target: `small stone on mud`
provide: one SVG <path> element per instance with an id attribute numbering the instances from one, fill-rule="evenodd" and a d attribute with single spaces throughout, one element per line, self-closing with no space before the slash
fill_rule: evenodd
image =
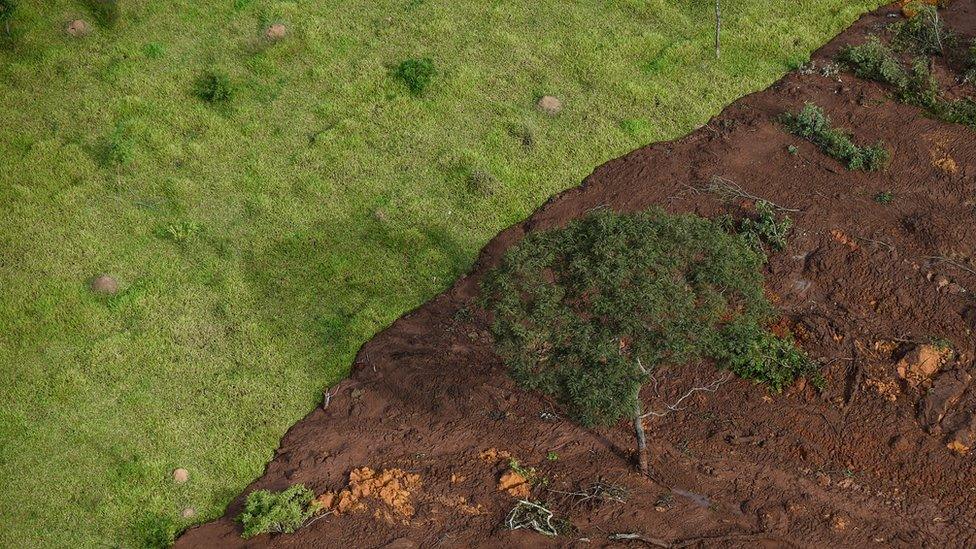
<path id="1" fill-rule="evenodd" d="M 556 97 L 547 95 L 539 99 L 537 106 L 541 111 L 549 115 L 557 115 L 562 109 L 562 102 Z"/>
<path id="2" fill-rule="evenodd" d="M 526 478 L 517 472 L 512 470 L 508 470 L 499 478 L 497 489 L 500 491 L 505 491 L 511 496 L 524 499 L 530 496 L 530 486 Z"/>
<path id="3" fill-rule="evenodd" d="M 73 37 L 83 37 L 90 33 L 90 27 L 87 22 L 81 19 L 76 19 L 68 22 L 65 29 L 66 33 Z"/>
<path id="4" fill-rule="evenodd" d="M 265 36 L 268 40 L 272 41 L 276 41 L 282 39 L 286 36 L 287 32 L 287 28 L 284 24 L 280 23 L 276 23 L 269 26 L 265 31 Z"/>
<path id="5" fill-rule="evenodd" d="M 182 484 L 188 481 L 189 477 L 189 473 L 187 469 L 183 468 L 178 468 L 173 471 L 172 476 L 174 481 L 179 484 Z"/>
<path id="6" fill-rule="evenodd" d="M 188 508 L 183 509 L 180 515 L 184 518 L 191 518 L 195 516 L 196 514 L 195 510 L 191 507 L 186 507 Z"/>
<path id="7" fill-rule="evenodd" d="M 117 293 L 118 289 L 118 283 L 115 278 L 106 274 L 102 274 L 91 281 L 90 286 L 92 291 L 99 294 L 110 295 Z"/>
<path id="8" fill-rule="evenodd" d="M 951 450 L 960 454 L 967 454 L 976 444 L 976 414 L 972 414 L 964 425 L 951 434 L 948 440 L 947 447 Z"/>
<path id="9" fill-rule="evenodd" d="M 948 352 L 933 345 L 917 345 L 907 352 L 896 365 L 896 372 L 900 378 L 908 380 L 913 387 L 920 381 L 931 377 L 941 368 Z"/>

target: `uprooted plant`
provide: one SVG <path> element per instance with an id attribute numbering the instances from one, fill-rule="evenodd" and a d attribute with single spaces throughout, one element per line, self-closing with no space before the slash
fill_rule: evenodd
<path id="1" fill-rule="evenodd" d="M 891 155 L 881 142 L 872 146 L 860 147 L 854 144 L 848 133 L 833 127 L 829 118 L 819 106 L 808 102 L 798 114 L 786 113 L 780 119 L 791 133 L 808 140 L 820 147 L 825 154 L 845 163 L 849 170 L 875 171 L 883 168 Z"/>
<path id="2" fill-rule="evenodd" d="M 574 419 L 587 426 L 612 424 L 624 417 L 632 418 L 637 443 L 639 468 L 646 472 L 648 468 L 640 389 L 658 365 L 678 365 L 709 359 L 743 377 L 779 390 L 795 378 L 813 372 L 812 365 L 792 341 L 766 332 L 765 328 L 776 315 L 762 292 L 761 256 L 741 235 L 727 233 L 718 223 L 692 215 L 671 215 L 657 209 L 634 215 L 622 215 L 601 210 L 561 229 L 532 233 L 506 253 L 500 265 L 489 273 L 483 283 L 483 302 L 494 315 L 493 331 L 496 349 L 519 385 L 554 397 Z"/>
<path id="3" fill-rule="evenodd" d="M 889 29 L 893 32 L 892 43 L 897 49 L 926 55 L 943 54 L 946 48 L 952 46 L 955 41 L 955 35 L 946 28 L 939 14 L 937 7 L 919 2 L 914 2 L 910 10 L 913 15 L 906 20 L 897 22 L 891 25 Z"/>

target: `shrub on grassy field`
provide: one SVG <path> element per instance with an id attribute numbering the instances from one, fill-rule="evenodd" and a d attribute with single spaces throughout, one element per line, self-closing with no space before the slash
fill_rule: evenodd
<path id="1" fill-rule="evenodd" d="M 242 512 L 237 519 L 243 526 L 242 538 L 249 538 L 264 533 L 292 533 L 305 524 L 320 508 L 313 502 L 314 496 L 312 491 L 299 483 L 279 492 L 273 492 L 266 490 L 258 490 L 249 494 Z"/>
<path id="2" fill-rule="evenodd" d="M 198 78 L 196 82 L 194 91 L 196 96 L 205 101 L 212 103 L 220 103 L 229 101 L 233 95 L 233 87 L 228 76 L 222 72 L 212 71 L 207 71 Z"/>
<path id="3" fill-rule="evenodd" d="M 506 253 L 500 265 L 484 278 L 482 301 L 495 317 L 492 327 L 496 349 L 521 387 L 555 397 L 574 419 L 585 425 L 609 425 L 623 417 L 640 418 L 642 408 L 638 392 L 651 371 L 661 363 L 682 364 L 708 358 L 744 377 L 781 389 L 796 377 L 812 371 L 812 364 L 789 340 L 765 333 L 762 328 L 774 317 L 772 307 L 764 297 L 761 272 L 762 258 L 744 238 L 727 232 L 718 223 L 692 215 L 672 215 L 656 210 L 630 216 L 600 211 L 560 229 L 533 233 Z"/>
<path id="4" fill-rule="evenodd" d="M 858 170 L 873 171 L 883 168 L 891 155 L 880 141 L 875 146 L 859 147 L 852 142 L 848 134 L 831 126 L 829 118 L 819 106 L 808 102 L 798 114 L 786 113 L 782 116 L 782 121 L 791 132 L 816 144 L 828 155 L 845 163 L 850 170 Z"/>
<path id="5" fill-rule="evenodd" d="M 946 47 L 951 47 L 955 40 L 955 36 L 945 28 L 936 6 L 919 3 L 912 8 L 914 15 L 905 20 L 892 24 L 890 28 L 893 33 L 892 44 L 900 50 L 923 54 L 942 54 Z"/>
<path id="6" fill-rule="evenodd" d="M 393 72 L 394 76 L 406 86 L 412 95 L 417 96 L 422 94 L 436 75 L 437 71 L 431 58 L 414 58 L 405 60 L 396 67 Z"/>

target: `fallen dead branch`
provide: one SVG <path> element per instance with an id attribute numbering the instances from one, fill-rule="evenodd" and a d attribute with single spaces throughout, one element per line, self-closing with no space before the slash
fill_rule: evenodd
<path id="1" fill-rule="evenodd" d="M 758 202 L 761 201 L 768 203 L 774 208 L 781 211 L 796 213 L 801 212 L 802 210 L 781 206 L 765 198 L 749 193 L 739 185 L 733 181 L 719 176 L 713 176 L 705 189 L 706 190 L 721 196 L 741 198 Z"/>
<path id="2" fill-rule="evenodd" d="M 973 268 L 959 261 L 954 260 L 943 256 L 927 256 L 924 258 L 938 263 L 945 263 L 967 272 L 973 275 L 976 275 L 976 269 Z"/>
<path id="3" fill-rule="evenodd" d="M 720 377 L 705 385 L 697 385 L 692 387 L 678 399 L 672 403 L 666 404 L 664 408 L 660 410 L 650 410 L 639 417 L 643 419 L 650 417 L 663 417 L 673 412 L 683 410 L 682 403 L 693 395 L 698 392 L 705 392 L 710 393 L 714 392 L 732 378 L 732 374 L 730 374 Z M 657 381 L 652 375 L 652 380 L 657 387 Z"/>

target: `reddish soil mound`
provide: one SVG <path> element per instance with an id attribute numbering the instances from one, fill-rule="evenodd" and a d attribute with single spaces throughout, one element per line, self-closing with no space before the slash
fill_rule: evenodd
<path id="1" fill-rule="evenodd" d="M 593 545 L 873 547 L 976 547 L 976 464 L 972 452 L 976 392 L 970 385 L 976 324 L 976 274 L 966 266 L 976 254 L 976 132 L 931 120 L 915 108 L 892 102 L 880 86 L 845 75 L 825 76 L 818 70 L 793 72 L 771 88 L 738 101 L 704 127 L 679 141 L 649 146 L 598 168 L 581 186 L 555 197 L 526 221 L 503 232 L 485 248 L 473 272 L 434 300 L 402 318 L 361 348 L 351 377 L 342 382 L 326 408 L 317 408 L 288 432 L 267 471 L 247 491 L 304 483 L 319 493 L 340 492 L 361 467 L 419 475 L 409 491 L 409 516 L 370 500 L 369 509 L 326 516 L 292 535 L 259 536 L 244 543 L 232 518 L 240 511 L 243 495 L 230 506 L 225 517 L 186 532 L 178 547 L 252 546 L 309 547 L 530 547 L 572 545 L 584 537 Z M 717 175 L 782 206 L 799 209 L 788 250 L 773 255 L 766 270 L 768 289 L 807 352 L 822 361 L 829 386 L 822 395 L 802 382 L 780 396 L 735 378 L 714 392 L 697 392 L 679 411 L 649 421 L 653 479 L 634 473 L 631 431 L 625 422 L 611 429 L 586 430 L 563 418 L 546 400 L 515 388 L 492 350 L 486 318 L 473 303 L 482 273 L 527 232 L 560 226 L 598 207 L 634 212 L 654 205 L 711 216 L 752 207 L 747 200 L 725 200 L 703 188 Z M 814 100 L 863 144 L 883 139 L 893 151 L 890 168 L 880 173 L 850 172 L 813 146 L 786 133 L 775 118 L 785 110 L 795 111 Z M 503 526 L 514 503 L 511 469 L 530 482 L 531 495 L 573 526 L 557 539 Z M 652 410 L 721 375 L 709 366 L 670 367 L 656 373 L 658 394 L 648 387 L 643 398 Z M 888 22 L 894 6 L 867 16 L 813 57 L 820 67 L 841 47 Z M 948 24 L 968 39 L 976 32 L 975 3 L 956 1 L 945 14 Z M 626 490 L 625 503 L 571 495 L 599 482 Z M 937 338 L 951 342 L 956 355 L 932 363 L 933 349 L 918 347 Z M 894 193 L 894 202 L 883 205 L 873 198 L 882 190 Z M 627 541 L 612 534 L 631 534 L 646 541 Z"/>

